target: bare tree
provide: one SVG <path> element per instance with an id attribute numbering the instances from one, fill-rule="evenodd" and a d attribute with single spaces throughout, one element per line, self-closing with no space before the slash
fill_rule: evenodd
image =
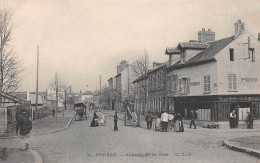
<path id="1" fill-rule="evenodd" d="M 137 79 L 138 78 L 144 78 L 142 79 L 141 80 L 140 85 L 143 91 L 145 106 L 145 110 L 147 110 L 147 106 L 148 90 L 148 85 L 146 80 L 148 71 L 152 68 L 151 67 L 147 50 L 145 48 L 144 52 L 144 56 L 136 60 L 132 65 L 132 69 Z M 134 95 L 134 91 L 132 89 L 132 95 Z"/>
<path id="2" fill-rule="evenodd" d="M 100 102 L 104 108 L 109 108 L 110 94 L 109 93 L 110 91 L 108 86 L 103 86 L 102 90 L 100 92 Z"/>
<path id="3" fill-rule="evenodd" d="M 61 92 L 65 92 L 67 88 L 66 89 L 66 84 L 59 79 L 61 78 L 59 78 L 57 73 L 56 72 L 55 77 L 54 81 L 50 84 L 50 86 L 54 91 L 55 89 L 55 99 L 56 103 L 55 108 L 56 120 L 57 122 L 57 117 L 58 105 L 59 95 L 60 97 L 59 93 Z M 64 98 L 64 102 L 66 101 L 66 97 L 61 97 Z M 65 94 L 66 96 L 66 93 Z M 64 114 L 63 115 L 64 117 Z"/>
<path id="4" fill-rule="evenodd" d="M 11 43 L 12 38 L 11 38 L 13 30 L 12 16 L 11 15 L 10 11 L 9 11 L 5 9 L 0 9 L 0 75 L 0 92 L 9 92 L 7 93 L 13 92 L 19 88 L 20 87 L 21 77 L 19 76 L 22 71 L 22 67 L 18 59 L 15 55 L 14 53 L 14 49 Z M 2 99 L 0 97 L 0 103 L 2 103 Z"/>

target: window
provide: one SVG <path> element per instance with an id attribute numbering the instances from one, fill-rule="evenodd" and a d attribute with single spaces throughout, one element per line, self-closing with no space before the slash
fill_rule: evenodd
<path id="1" fill-rule="evenodd" d="M 205 93 L 209 93 L 210 91 L 210 75 L 206 75 L 208 76 L 204 76 L 204 91 Z"/>
<path id="2" fill-rule="evenodd" d="M 230 61 L 234 61 L 234 49 L 232 48 L 229 49 L 230 55 Z"/>
<path id="3" fill-rule="evenodd" d="M 237 89 L 237 85 L 236 74 L 228 74 L 228 90 L 231 91 L 236 91 Z"/>
<path id="4" fill-rule="evenodd" d="M 176 92 L 177 88 L 178 80 L 178 75 L 172 75 L 171 88 L 171 92 Z"/>
<path id="5" fill-rule="evenodd" d="M 249 51 L 249 58 L 251 58 L 252 62 L 255 62 L 255 57 L 254 48 L 250 48 Z"/>
<path id="6" fill-rule="evenodd" d="M 179 93 L 186 94 L 188 94 L 190 90 L 190 79 L 188 78 L 181 78 L 183 79 L 179 79 Z"/>

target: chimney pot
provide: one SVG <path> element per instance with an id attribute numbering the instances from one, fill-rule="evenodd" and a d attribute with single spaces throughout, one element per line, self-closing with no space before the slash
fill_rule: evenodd
<path id="1" fill-rule="evenodd" d="M 260 42 L 260 33 L 258 33 L 258 39 Z"/>
<path id="2" fill-rule="evenodd" d="M 205 28 L 202 28 L 202 31 L 205 31 Z"/>
<path id="3" fill-rule="evenodd" d="M 211 29 L 208 29 L 208 31 L 211 31 Z"/>

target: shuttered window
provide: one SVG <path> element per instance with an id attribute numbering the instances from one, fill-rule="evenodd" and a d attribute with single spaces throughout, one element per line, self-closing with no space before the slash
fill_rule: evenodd
<path id="1" fill-rule="evenodd" d="M 231 91 L 236 91 L 237 89 L 237 81 L 236 74 L 228 74 L 228 90 Z"/>
<path id="2" fill-rule="evenodd" d="M 211 91 L 210 88 L 210 75 L 206 75 L 208 76 L 204 76 L 204 91 L 205 93 L 209 93 Z"/>

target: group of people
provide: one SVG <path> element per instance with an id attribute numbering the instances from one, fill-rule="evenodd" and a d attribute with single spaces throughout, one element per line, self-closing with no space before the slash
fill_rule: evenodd
<path id="1" fill-rule="evenodd" d="M 93 118 L 91 123 L 90 126 L 91 127 L 97 127 L 99 126 L 98 119 L 100 119 L 100 124 L 101 123 L 106 123 L 106 119 L 104 115 L 101 116 L 101 118 L 99 118 L 98 114 L 97 116 L 97 111 L 95 110 L 93 114 Z M 117 124 L 118 120 L 118 117 L 117 112 L 118 114 L 117 110 L 114 115 L 114 131 L 119 131 Z"/>
<path id="2" fill-rule="evenodd" d="M 230 127 L 231 129 L 236 128 L 237 128 L 237 123 L 238 125 L 237 120 L 237 116 L 235 110 L 233 110 L 230 114 Z M 247 128 L 248 129 L 253 129 L 253 117 L 251 113 L 249 112 L 247 112 L 247 115 L 245 120 Z"/>
<path id="3" fill-rule="evenodd" d="M 161 131 L 163 132 L 167 132 L 168 126 L 173 124 L 174 122 L 174 130 L 177 132 L 184 132 L 183 122 L 183 118 L 180 113 L 175 114 L 169 114 L 165 111 L 161 114 L 159 114 L 156 120 L 156 124 L 162 125 L 161 126 Z M 146 117 L 145 118 L 146 123 L 147 121 L 147 127 L 149 131 L 151 129 L 153 120 L 152 115 L 150 111 L 148 111 L 148 113 Z M 192 113 L 192 117 L 190 127 L 190 129 L 192 124 L 193 124 L 195 129 L 196 129 L 195 120 L 195 116 L 193 112 Z"/>

